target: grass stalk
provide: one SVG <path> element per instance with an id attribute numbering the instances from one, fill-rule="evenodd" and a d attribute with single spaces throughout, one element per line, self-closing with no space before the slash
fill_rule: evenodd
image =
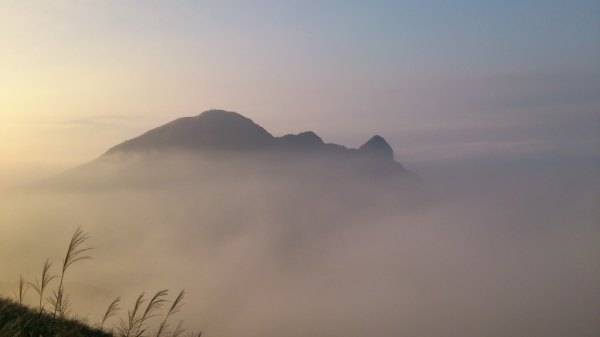
<path id="1" fill-rule="evenodd" d="M 188 329 L 183 328 L 183 321 L 180 321 L 177 326 L 175 330 L 173 332 L 171 336 L 172 337 L 178 337 L 186 331 Z"/>
<path id="2" fill-rule="evenodd" d="M 137 313 L 141 305 L 145 302 L 144 295 L 145 293 L 140 294 L 135 303 L 132 311 L 128 311 L 128 317 L 126 322 L 121 318 L 119 323 L 119 327 L 117 329 L 118 335 L 121 337 L 131 337 L 138 326 L 140 322 L 141 318 L 137 317 Z"/>
<path id="3" fill-rule="evenodd" d="M 185 290 L 182 290 L 177 297 L 171 306 L 166 315 L 164 319 L 159 326 L 159 328 L 157 332 L 156 337 L 159 337 L 167 335 L 169 326 L 167 322 L 168 319 L 171 315 L 176 313 L 180 311 L 180 310 L 183 305 L 182 301 L 185 294 Z"/>
<path id="4" fill-rule="evenodd" d="M 79 246 L 85 242 L 89 238 L 88 234 L 82 231 L 81 227 L 78 227 L 72 237 L 65 257 L 63 263 L 58 290 L 54 293 L 54 297 L 52 301 L 54 308 L 54 316 L 55 318 L 57 313 L 62 317 L 68 315 L 70 311 L 68 299 L 68 295 L 65 296 L 63 282 L 65 273 L 69 266 L 78 261 L 91 259 L 91 256 L 82 254 L 94 248 L 90 247 L 86 248 L 79 248 Z"/>
<path id="5" fill-rule="evenodd" d="M 102 321 L 100 325 L 100 328 L 102 328 L 107 319 L 111 317 L 116 316 L 120 309 L 118 306 L 119 301 L 120 303 L 121 298 L 120 296 L 114 300 L 109 306 L 106 312 L 103 317 Z"/>
<path id="6" fill-rule="evenodd" d="M 139 324 L 134 335 L 137 337 L 141 336 L 146 329 L 143 325 L 146 320 L 155 316 L 154 312 L 161 309 L 162 305 L 167 301 L 163 298 L 168 295 L 168 290 L 159 290 L 152 298 L 149 302 L 147 307 L 142 316 Z"/>
<path id="7" fill-rule="evenodd" d="M 23 299 L 26 293 L 29 288 L 29 286 L 24 280 L 23 276 L 21 275 L 20 274 L 19 288 L 19 292 L 18 294 L 13 292 L 19 304 L 22 305 L 23 303 Z"/>
<path id="8" fill-rule="evenodd" d="M 56 275 L 50 275 L 49 270 L 52 264 L 47 259 L 44 265 L 41 279 L 40 283 L 36 277 L 36 283 L 26 282 L 31 287 L 38 293 L 40 297 L 39 305 L 40 315 L 43 310 L 42 302 L 43 298 L 43 294 L 47 286 L 54 278 L 59 277 Z"/>

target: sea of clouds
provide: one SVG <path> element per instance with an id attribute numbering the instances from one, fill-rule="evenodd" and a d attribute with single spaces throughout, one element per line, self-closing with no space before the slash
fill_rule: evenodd
<path id="1" fill-rule="evenodd" d="M 48 258 L 54 263 L 51 272 L 57 273 L 71 236 L 79 225 L 89 234 L 92 260 L 76 262 L 65 274 L 66 290 L 71 293 L 74 311 L 96 324 L 114 297 L 122 296 L 122 318 L 142 291 L 151 296 L 158 290 L 169 288 L 172 300 L 180 289 L 186 289 L 185 307 L 172 323 L 182 318 L 185 325 L 208 336 L 541 336 L 595 336 L 600 329 L 600 210 L 600 180 L 597 163 L 568 162 L 441 165 L 424 177 L 425 186 L 419 189 L 406 182 L 379 178 L 347 168 L 348 162 L 303 157 L 271 160 L 267 158 L 172 155 L 131 158 L 113 158 L 72 171 L 32 187 L 5 191 L 0 194 L 0 295 L 11 297 L 21 274 L 28 282 L 40 277 L 43 262 Z M 40 299 L 32 289 L 25 297 L 32 306 Z M 107 326 L 119 322 L 113 318 Z"/>

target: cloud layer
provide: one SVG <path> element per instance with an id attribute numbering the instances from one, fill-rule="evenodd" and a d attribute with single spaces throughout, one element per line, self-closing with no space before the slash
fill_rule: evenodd
<path id="1" fill-rule="evenodd" d="M 458 336 L 593 336 L 598 329 L 600 235 L 596 205 L 600 199 L 600 182 L 594 165 L 498 166 L 495 171 L 472 168 L 462 176 L 453 171 L 437 175 L 438 197 L 425 203 L 410 189 L 400 192 L 387 181 L 373 180 L 346 170 L 324 171 L 323 162 L 304 159 L 273 163 L 245 158 L 232 159 L 170 156 L 168 160 L 143 158 L 103 168 L 103 173 L 81 178 L 76 188 L 39 188 L 1 196 L 0 271 L 7 291 L 21 273 L 30 281 L 37 276 L 46 257 L 58 264 L 74 229 L 81 224 L 91 236 L 94 260 L 75 264 L 68 277 L 76 311 L 96 321 L 114 297 L 122 295 L 128 308 L 140 292 L 186 288 L 188 295 L 182 317 L 188 326 L 212 336 L 361 336 L 365 335 Z M 117 177 L 119 184 L 108 184 Z"/>

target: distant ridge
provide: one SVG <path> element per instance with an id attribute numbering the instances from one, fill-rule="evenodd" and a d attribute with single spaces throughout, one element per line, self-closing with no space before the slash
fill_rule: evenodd
<path id="1" fill-rule="evenodd" d="M 111 155 L 117 153 L 139 152 L 174 149 L 197 151 L 228 151 L 239 152 L 262 151 L 277 151 L 291 153 L 297 152 L 357 156 L 365 155 L 379 161 L 385 161 L 394 162 L 393 150 L 383 137 L 377 135 L 373 137 L 358 149 L 349 149 L 341 145 L 324 143 L 322 139 L 312 131 L 303 132 L 295 135 L 290 134 L 279 137 L 275 137 L 251 120 L 235 112 L 220 110 L 208 110 L 194 117 L 183 117 L 151 130 L 135 138 L 128 140 L 109 149 L 103 156 Z M 396 167 L 404 168 L 397 163 Z"/>

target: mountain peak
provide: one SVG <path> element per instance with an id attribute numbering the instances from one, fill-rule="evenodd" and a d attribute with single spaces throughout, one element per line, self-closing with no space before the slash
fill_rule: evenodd
<path id="1" fill-rule="evenodd" d="M 203 112 L 196 116 L 191 118 L 198 119 L 204 119 L 219 120 L 226 121 L 224 120 L 232 121 L 236 121 L 244 123 L 250 123 L 254 124 L 254 122 L 250 119 L 241 115 L 241 114 L 231 111 L 222 110 L 218 109 L 212 109 Z"/>
<path id="2" fill-rule="evenodd" d="M 274 138 L 271 134 L 248 118 L 234 112 L 221 110 L 208 110 L 194 117 L 186 117 L 177 119 L 171 122 L 151 130 L 138 137 L 128 140 L 110 149 L 107 153 L 139 151 L 174 148 L 198 150 L 225 150 L 236 151 L 259 150 L 267 148 Z"/>
<path id="3" fill-rule="evenodd" d="M 388 160 L 393 160 L 394 156 L 393 150 L 383 137 L 379 136 L 380 135 L 375 135 L 368 141 L 359 148 L 358 151 L 365 154 L 384 158 Z"/>
<path id="4" fill-rule="evenodd" d="M 278 146 L 283 149 L 302 150 L 314 150 L 325 145 L 322 139 L 312 131 L 307 132 L 303 132 L 296 135 L 290 134 L 277 138 Z"/>

